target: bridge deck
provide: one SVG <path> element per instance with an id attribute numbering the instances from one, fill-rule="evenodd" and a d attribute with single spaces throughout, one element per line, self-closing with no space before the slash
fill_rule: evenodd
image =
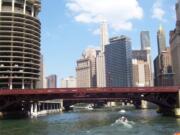
<path id="1" fill-rule="evenodd" d="M 139 87 L 123 88 L 124 87 L 118 88 L 51 88 L 45 89 L 25 90 L 0 90 L 0 96 L 11 95 L 41 95 L 58 94 L 64 94 L 87 93 L 106 93 L 177 93 L 180 89 L 179 85 L 174 87 Z"/>

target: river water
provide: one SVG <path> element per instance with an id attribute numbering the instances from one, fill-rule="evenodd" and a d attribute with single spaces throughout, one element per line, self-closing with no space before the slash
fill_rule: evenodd
<path id="1" fill-rule="evenodd" d="M 60 114 L 44 116 L 32 119 L 28 118 L 29 119 L 11 120 L 0 120 L 0 135 L 173 135 L 173 133 L 180 131 L 180 119 L 175 118 L 171 117 L 167 117 L 157 114 L 155 110 L 127 110 L 125 114 L 121 114 L 118 110 L 97 110 L 99 111 L 83 112 L 69 112 Z M 115 121 L 122 116 L 127 117 L 129 121 L 130 121 L 128 125 Z"/>

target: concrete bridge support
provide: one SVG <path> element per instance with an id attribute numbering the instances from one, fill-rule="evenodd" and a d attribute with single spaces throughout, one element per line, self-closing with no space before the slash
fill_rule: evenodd
<path id="1" fill-rule="evenodd" d="M 33 116 L 37 116 L 38 112 L 38 103 L 32 103 L 31 106 L 30 111 L 30 115 Z"/>
<path id="2" fill-rule="evenodd" d="M 39 115 L 43 115 L 47 114 L 56 113 L 62 112 L 62 108 L 63 108 L 62 104 L 62 100 L 58 101 L 60 100 L 56 101 L 46 101 L 42 102 L 44 101 L 39 102 L 31 103 L 30 112 L 30 116 L 33 117 L 37 117 Z"/>
<path id="3" fill-rule="evenodd" d="M 177 104 L 175 110 L 175 115 L 176 117 L 180 117 L 180 89 L 177 96 Z"/>

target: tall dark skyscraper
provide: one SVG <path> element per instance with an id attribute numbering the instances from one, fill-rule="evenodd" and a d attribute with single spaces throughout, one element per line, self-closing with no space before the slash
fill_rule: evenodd
<path id="1" fill-rule="evenodd" d="M 39 80 L 40 64 L 40 28 L 41 30 L 40 23 L 38 17 L 39 11 L 40 13 L 41 5 L 40 0 L 0 0 L 0 89 L 32 89 L 36 88 L 37 81 Z"/>
<path id="2" fill-rule="evenodd" d="M 114 37 L 110 39 L 110 44 L 105 47 L 105 53 L 106 71 L 106 78 L 107 86 L 110 87 L 128 87 L 132 86 L 132 56 L 131 41 L 128 37 L 124 36 L 119 36 L 121 37 Z"/>
<path id="3" fill-rule="evenodd" d="M 165 32 L 162 26 L 161 25 L 157 33 L 157 37 L 158 49 L 158 53 L 160 56 L 161 52 L 162 52 L 166 50 L 166 43 Z"/>

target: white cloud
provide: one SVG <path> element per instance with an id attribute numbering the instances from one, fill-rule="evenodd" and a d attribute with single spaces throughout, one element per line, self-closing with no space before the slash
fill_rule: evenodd
<path id="1" fill-rule="evenodd" d="M 95 35 L 100 35 L 100 29 L 99 28 L 94 30 L 91 32 Z"/>
<path id="2" fill-rule="evenodd" d="M 165 12 L 162 7 L 162 0 L 155 0 L 157 1 L 153 4 L 152 13 L 152 18 L 156 19 L 160 21 L 165 21 L 164 16 L 165 16 Z"/>
<path id="3" fill-rule="evenodd" d="M 99 23 L 103 20 L 107 20 L 110 26 L 115 30 L 131 30 L 133 26 L 132 21 L 134 19 L 142 19 L 143 15 L 143 10 L 139 5 L 138 0 L 68 0 L 67 4 L 66 5 L 67 7 L 71 12 L 74 18 L 77 22 L 86 23 Z"/>

